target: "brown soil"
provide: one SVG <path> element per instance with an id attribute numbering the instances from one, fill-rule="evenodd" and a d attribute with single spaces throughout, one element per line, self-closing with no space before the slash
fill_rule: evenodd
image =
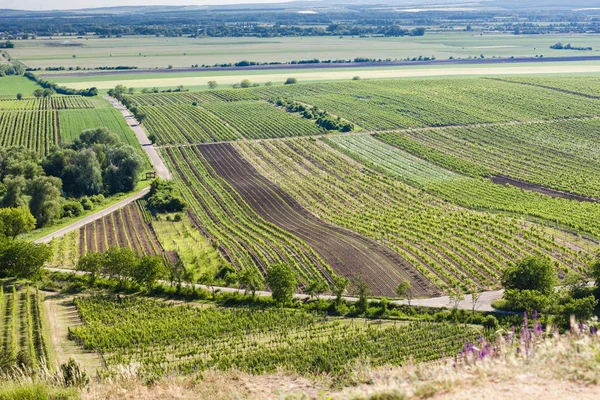
<path id="1" fill-rule="evenodd" d="M 134 230 L 136 232 L 140 242 L 142 253 L 148 255 L 154 255 L 154 251 L 147 236 L 143 221 L 135 203 L 127 205 L 126 210 Z"/>
<path id="2" fill-rule="evenodd" d="M 107 240 L 107 244 L 108 248 L 114 247 L 117 245 L 117 241 L 115 235 L 115 230 L 116 228 L 113 220 L 111 215 L 110 214 L 106 216 L 105 215 L 104 220 L 105 224 L 107 232 L 106 231 Z"/>
<path id="3" fill-rule="evenodd" d="M 86 247 L 86 252 L 96 252 L 96 245 L 94 235 L 94 224 L 93 222 L 89 224 L 88 223 L 85 227 Z M 81 253 L 82 255 L 85 253 Z"/>
<path id="4" fill-rule="evenodd" d="M 144 252 L 140 244 L 134 228 L 133 222 L 128 207 L 122 209 L 124 227 L 121 227 L 125 229 L 133 250 L 139 253 Z"/>
<path id="5" fill-rule="evenodd" d="M 600 199 L 597 199 L 551 189 L 546 187 L 519 180 L 503 175 L 497 175 L 489 179 L 494 183 L 502 185 L 509 184 L 513 186 L 521 188 L 525 190 L 541 193 L 553 197 L 579 201 L 580 202 L 600 202 Z"/>
<path id="6" fill-rule="evenodd" d="M 207 146 L 195 146 L 195 151 L 200 154 L 209 162 L 211 167 L 237 191 L 248 205 L 263 218 L 303 240 L 315 250 L 338 274 L 353 278 L 359 276 L 363 277 L 375 295 L 394 295 L 396 285 L 404 278 L 410 280 L 419 295 L 434 295 L 439 292 L 428 280 L 389 249 L 373 240 L 364 237 L 354 232 L 324 222 L 307 211 L 289 194 L 258 173 L 234 148 L 231 144 L 224 143 Z"/>
<path id="7" fill-rule="evenodd" d="M 97 219 L 94 224 L 95 226 L 96 238 L 97 248 L 97 252 L 105 252 L 107 249 L 106 238 L 102 219 Z"/>

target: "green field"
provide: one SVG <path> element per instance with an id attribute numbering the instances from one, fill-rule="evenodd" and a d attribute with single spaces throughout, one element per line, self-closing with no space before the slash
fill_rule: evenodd
<path id="1" fill-rule="evenodd" d="M 341 320 L 329 320 L 321 315 L 286 309 L 269 309 L 259 312 L 250 308 L 229 308 L 182 306 L 134 297 L 122 299 L 111 297 L 93 296 L 76 299 L 75 304 L 86 325 L 72 329 L 72 337 L 88 351 L 100 351 L 110 371 L 116 371 L 119 365 L 141 363 L 141 373 L 160 375 L 177 373 L 190 374 L 212 369 L 221 370 L 237 370 L 255 374 L 274 373 L 280 367 L 286 371 L 307 375 L 318 374 L 341 375 L 361 357 L 368 357 L 371 366 L 400 365 L 413 361 L 420 362 L 438 359 L 443 354 L 453 354 L 463 348 L 465 341 L 474 341 L 479 331 L 465 325 L 417 322 L 408 324 L 393 324 L 384 325 L 377 321 L 363 323 Z"/>
<path id="2" fill-rule="evenodd" d="M 134 134 L 126 123 L 121 114 L 113 107 L 107 107 L 105 108 L 96 108 L 84 110 L 61 110 L 58 112 L 60 124 L 60 138 L 62 144 L 67 145 L 75 141 L 84 130 L 103 127 L 116 134 L 125 143 L 137 148 L 139 144 Z"/>
<path id="3" fill-rule="evenodd" d="M 427 32 L 423 37 L 373 37 L 369 38 L 349 37 L 340 38 L 336 37 L 220 38 L 125 37 L 121 38 L 43 38 L 18 42 L 16 48 L 8 51 L 9 55 L 30 67 L 79 67 L 83 68 L 126 65 L 144 68 L 189 67 L 196 64 L 234 63 L 243 60 L 266 62 L 285 62 L 318 58 L 322 60 L 335 59 L 351 59 L 358 57 L 402 59 L 423 56 L 429 57 L 434 56 L 439 59 L 479 57 L 520 57 L 581 55 L 579 51 L 551 50 L 550 46 L 558 42 L 570 43 L 576 46 L 593 47 L 593 51 L 584 52 L 585 55 L 596 55 L 600 49 L 600 38 L 596 35 L 537 35 L 521 36 L 502 34 L 483 34 L 466 32 L 444 33 Z"/>
<path id="4" fill-rule="evenodd" d="M 0 99 L 7 98 L 15 98 L 18 93 L 22 93 L 24 97 L 31 97 L 33 93 L 36 89 L 42 88 L 34 82 L 22 76 L 5 76 L 0 78 Z"/>

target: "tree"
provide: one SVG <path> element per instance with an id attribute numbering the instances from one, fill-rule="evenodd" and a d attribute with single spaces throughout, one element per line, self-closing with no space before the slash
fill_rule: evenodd
<path id="1" fill-rule="evenodd" d="M 215 89 L 218 85 L 216 81 L 214 80 L 210 80 L 209 82 L 208 80 L 208 85 L 209 89 Z"/>
<path id="2" fill-rule="evenodd" d="M 457 309 L 460 302 L 461 302 L 465 299 L 463 292 L 458 288 L 454 288 L 450 291 L 449 296 L 449 300 L 454 309 Z"/>
<path id="3" fill-rule="evenodd" d="M 412 297 L 412 287 L 411 283 L 407 279 L 403 279 L 403 280 L 396 288 L 396 295 L 401 299 L 406 299 L 408 303 L 409 307 L 411 305 Z"/>
<path id="4" fill-rule="evenodd" d="M 51 259 L 53 252 L 51 247 L 45 244 L 36 244 L 24 241 L 5 238 L 0 239 L 0 274 L 6 277 L 12 277 L 35 280 L 39 278 L 44 264 Z"/>
<path id="5" fill-rule="evenodd" d="M 241 270 L 238 275 L 239 282 L 244 289 L 251 292 L 254 298 L 256 291 L 263 289 L 264 283 L 262 275 L 258 269 L 249 267 Z"/>
<path id="6" fill-rule="evenodd" d="M 295 288 L 296 288 L 297 282 L 294 272 L 290 266 L 284 263 L 278 263 L 270 266 L 267 271 L 267 282 L 272 292 L 272 296 L 275 301 L 280 304 L 285 304 L 292 301 Z"/>
<path id="7" fill-rule="evenodd" d="M 252 84 L 251 83 L 248 79 L 245 79 L 240 82 L 240 87 L 243 88 L 247 88 L 251 87 Z"/>
<path id="8" fill-rule="evenodd" d="M 21 93 L 17 93 L 16 98 L 18 100 L 22 100 L 23 98 L 23 94 Z"/>
<path id="9" fill-rule="evenodd" d="M 515 265 L 504 270 L 501 281 L 504 289 L 531 290 L 538 291 L 544 294 L 548 295 L 552 293 L 557 280 L 556 272 L 549 259 L 530 256 L 520 261 Z"/>
<path id="10" fill-rule="evenodd" d="M 15 239 L 19 234 L 25 233 L 35 228 L 36 221 L 35 219 L 27 207 L 21 207 L 17 208 L 0 208 L 0 235 Z"/>
<path id="11" fill-rule="evenodd" d="M 595 279 L 596 292 L 597 291 L 600 295 L 600 254 L 591 265 L 590 268 L 590 273 L 591 277 Z M 600 299 L 600 296 L 596 296 L 599 297 Z"/>
<path id="12" fill-rule="evenodd" d="M 133 278 L 136 283 L 149 289 L 153 287 L 160 278 L 164 277 L 165 273 L 165 269 L 162 260 L 159 256 L 143 256 L 133 268 L 132 275 Z"/>
<path id="13" fill-rule="evenodd" d="M 357 303 L 357 311 L 360 316 L 366 313 L 368 308 L 368 297 L 370 294 L 370 290 L 363 278 L 359 277 L 356 281 L 355 284 L 357 288 L 359 296 L 359 299 Z"/>
<path id="14" fill-rule="evenodd" d="M 29 202 L 29 210 L 36 220 L 36 227 L 42 227 L 53 223 L 55 219 L 59 217 L 62 209 L 60 202 L 60 190 L 62 183 L 60 179 L 55 177 L 39 176 L 28 182 L 26 192 L 31 198 Z"/>
<path id="15" fill-rule="evenodd" d="M 318 278 L 310 282 L 306 289 L 306 292 L 312 297 L 316 297 L 318 301 L 320 295 L 327 291 L 329 287 L 326 281 L 323 279 Z"/>
<path id="16" fill-rule="evenodd" d="M 355 81 L 356 81 L 361 79 L 360 76 L 355 76 L 351 79 Z"/>
<path id="17" fill-rule="evenodd" d="M 141 124 L 142 124 L 145 119 L 147 118 L 147 114 L 146 113 L 141 111 L 137 111 L 135 114 L 136 119 L 140 125 Z"/>
<path id="18" fill-rule="evenodd" d="M 550 303 L 550 296 L 536 290 L 522 289 L 524 290 L 512 289 L 506 289 L 503 298 L 506 302 L 506 308 L 515 311 L 526 311 L 530 313 L 534 311 L 542 311 L 547 309 Z"/>
<path id="19" fill-rule="evenodd" d="M 88 273 L 89 283 L 93 286 L 98 276 L 103 270 L 106 260 L 104 255 L 100 253 L 88 253 L 80 258 L 76 266 L 76 270 Z"/>
<path id="20" fill-rule="evenodd" d="M 269 87 L 272 86 L 272 82 L 270 81 L 268 81 L 264 83 L 264 87 L 265 86 Z"/>
<path id="21" fill-rule="evenodd" d="M 35 89 L 33 93 L 34 97 L 38 98 L 42 97 L 43 93 L 43 89 Z"/>
<path id="22" fill-rule="evenodd" d="M 113 278 L 118 279 L 120 286 L 126 280 L 133 275 L 133 273 L 139 261 L 135 252 L 128 248 L 110 248 L 104 255 L 106 272 Z"/>
<path id="23" fill-rule="evenodd" d="M 113 194 L 132 191 L 139 181 L 139 175 L 142 171 L 144 166 L 144 162 L 140 155 L 130 146 L 110 147 L 107 153 L 108 166 L 105 171 L 105 183 L 108 189 L 109 193 Z"/>
<path id="24" fill-rule="evenodd" d="M 44 98 L 53 96 L 55 93 L 54 89 L 48 88 L 47 88 L 42 91 L 42 97 L 44 97 Z"/>
<path id="25" fill-rule="evenodd" d="M 589 320 L 593 317 L 595 308 L 599 304 L 595 297 L 590 295 L 586 297 L 578 299 L 570 299 L 566 304 L 559 306 L 557 311 L 562 317 L 562 325 L 564 326 L 568 325 L 570 318 L 574 317 L 576 321 L 581 322 Z"/>
<path id="26" fill-rule="evenodd" d="M 343 277 L 335 275 L 334 277 L 333 275 L 333 291 L 336 296 L 336 304 L 340 304 L 342 300 L 342 296 L 343 296 L 350 282 L 348 278 Z"/>
<path id="27" fill-rule="evenodd" d="M 290 78 L 287 78 L 284 84 L 288 85 L 291 84 L 295 84 L 297 83 L 297 79 L 293 77 L 288 77 Z"/>
<path id="28" fill-rule="evenodd" d="M 16 208 L 28 205 L 28 200 L 25 193 L 26 191 L 27 183 L 26 179 L 22 176 L 17 176 L 15 177 L 7 177 L 4 181 L 5 193 L 0 203 L 0 206 L 8 208 Z"/>
<path id="29" fill-rule="evenodd" d="M 474 314 L 477 307 L 478 302 L 480 298 L 481 294 L 476 288 L 472 288 L 470 291 L 472 302 L 472 314 Z"/>
<path id="30" fill-rule="evenodd" d="M 87 148 L 74 153 L 62 171 L 62 177 L 64 191 L 71 195 L 78 197 L 85 195 L 94 195 L 103 192 L 103 184 L 101 167 L 94 150 Z"/>

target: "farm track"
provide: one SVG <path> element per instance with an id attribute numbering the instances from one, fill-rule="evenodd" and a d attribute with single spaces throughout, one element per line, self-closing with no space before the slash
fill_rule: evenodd
<path id="1" fill-rule="evenodd" d="M 396 283 L 403 278 L 411 280 L 420 296 L 438 293 L 437 289 L 426 279 L 408 267 L 402 267 L 407 264 L 389 249 L 373 240 L 365 238 L 358 234 L 322 221 L 307 211 L 291 196 L 261 175 L 229 144 L 216 144 L 212 146 L 199 146 L 195 148 L 206 159 L 217 174 L 228 182 L 261 217 L 305 241 L 333 268 L 335 272 L 348 277 L 363 276 L 376 295 L 393 295 Z"/>

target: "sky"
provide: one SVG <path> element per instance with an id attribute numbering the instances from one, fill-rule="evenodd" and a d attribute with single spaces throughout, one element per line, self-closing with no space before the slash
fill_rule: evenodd
<path id="1" fill-rule="evenodd" d="M 158 5 L 213 5 L 230 4 L 253 3 L 276 3 L 288 1 L 289 0 L 0 0 L 0 9 L 38 10 L 58 10 L 71 9 L 92 8 L 118 6 Z"/>

